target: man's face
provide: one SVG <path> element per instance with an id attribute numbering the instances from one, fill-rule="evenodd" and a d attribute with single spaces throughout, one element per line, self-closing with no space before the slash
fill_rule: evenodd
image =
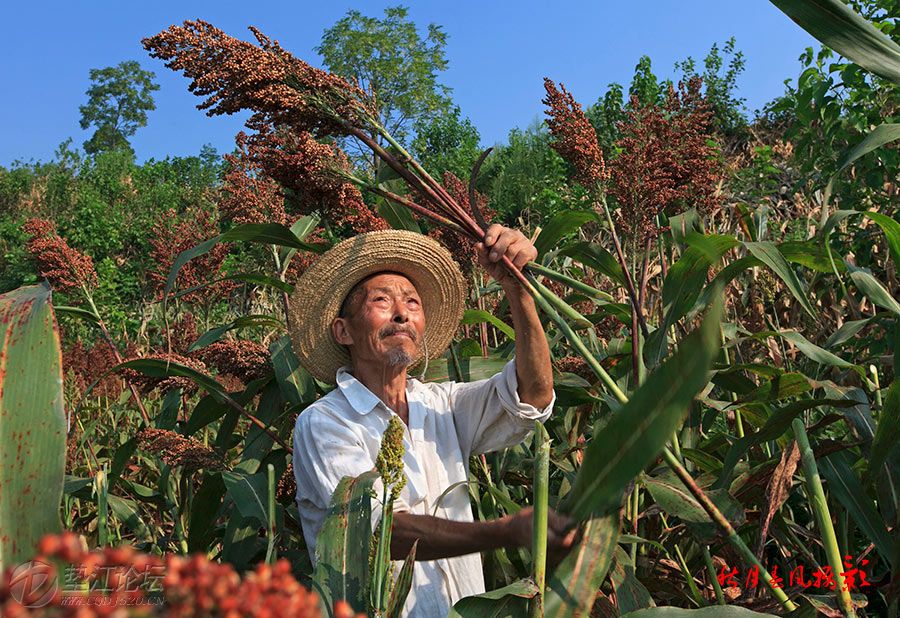
<path id="1" fill-rule="evenodd" d="M 417 356 L 425 331 L 425 318 L 420 297 L 412 283 L 402 275 L 382 272 L 361 283 L 361 293 L 351 296 L 346 317 L 336 318 L 331 326 L 337 343 L 350 346 L 354 362 L 370 361 L 391 366 L 408 366 Z"/>

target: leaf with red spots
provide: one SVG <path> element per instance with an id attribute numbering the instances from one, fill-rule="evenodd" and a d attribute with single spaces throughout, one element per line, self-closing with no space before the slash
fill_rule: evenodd
<path id="1" fill-rule="evenodd" d="M 51 291 L 47 283 L 24 287 L 0 296 L 0 532 L 0 568 L 30 558 L 34 553 L 38 541 L 44 534 L 58 532 L 61 527 L 58 510 L 63 490 L 66 430 L 63 403 L 61 356 L 58 331 L 51 304 Z"/>

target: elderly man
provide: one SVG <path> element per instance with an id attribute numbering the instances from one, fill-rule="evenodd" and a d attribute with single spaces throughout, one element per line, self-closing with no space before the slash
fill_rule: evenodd
<path id="1" fill-rule="evenodd" d="M 337 244 L 303 275 L 291 299 L 290 316 L 294 348 L 305 367 L 320 380 L 336 383 L 337 388 L 308 407 L 298 418 L 294 432 L 294 470 L 297 480 L 297 502 L 310 555 L 315 561 L 315 544 L 334 490 L 343 476 L 356 476 L 374 468 L 382 434 L 394 414 L 406 424 L 404 470 L 408 481 L 394 505 L 391 559 L 402 560 L 418 540 L 413 585 L 405 606 L 406 616 L 443 617 L 459 598 L 484 591 L 480 552 L 502 547 L 522 547 L 531 544 L 531 509 L 491 521 L 474 521 L 466 484 L 469 456 L 516 445 L 533 429 L 534 421 L 548 419 L 555 399 L 548 345 L 531 296 L 500 262 L 504 255 L 520 268 L 537 256 L 534 246 L 521 232 L 493 224 L 476 248 L 479 262 L 502 287 L 508 301 L 515 331 L 515 357 L 493 378 L 469 383 L 424 383 L 407 375 L 408 369 L 442 353 L 451 341 L 463 314 L 466 286 L 457 264 L 440 244 L 422 235 L 395 230 L 364 234 Z M 550 550 L 564 551 L 574 543 L 562 517 L 551 512 L 549 538 Z M 373 501 L 374 522 L 381 508 Z"/>

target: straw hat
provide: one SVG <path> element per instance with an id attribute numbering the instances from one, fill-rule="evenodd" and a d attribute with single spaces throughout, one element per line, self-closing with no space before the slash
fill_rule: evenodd
<path id="1" fill-rule="evenodd" d="M 387 230 L 365 233 L 340 242 L 324 254 L 299 278 L 289 302 L 288 315 L 293 349 L 301 364 L 316 378 L 333 385 L 338 368 L 351 363 L 347 349 L 332 338 L 331 323 L 338 316 L 342 302 L 353 287 L 367 276 L 383 271 L 400 272 L 411 281 L 421 297 L 426 320 L 425 343 L 430 358 L 435 358 L 446 350 L 462 318 L 467 287 L 458 265 L 447 250 L 435 240 L 417 233 L 399 230 Z M 413 365 L 420 361 L 423 356 L 422 348 Z"/>

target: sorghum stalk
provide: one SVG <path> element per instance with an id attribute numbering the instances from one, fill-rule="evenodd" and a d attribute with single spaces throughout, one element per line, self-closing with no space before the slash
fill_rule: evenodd
<path id="1" fill-rule="evenodd" d="M 718 578 L 712 558 L 709 550 L 709 546 L 704 544 L 702 547 L 704 559 L 710 580 L 713 587 L 718 605 L 726 605 L 724 595 L 720 584 Z"/>
<path id="2" fill-rule="evenodd" d="M 824 491 L 818 471 L 814 454 L 811 448 L 803 421 L 798 418 L 791 423 L 800 450 L 805 479 L 811 507 L 814 513 L 820 532 L 827 559 L 831 567 L 835 581 L 835 590 L 838 604 L 845 615 L 852 617 L 856 615 L 853 607 L 849 589 L 845 586 L 842 558 Z"/>
<path id="3" fill-rule="evenodd" d="M 108 530 L 108 487 L 105 468 L 97 471 L 94 481 L 94 490 L 97 498 L 98 514 L 97 524 L 98 536 L 98 544 L 102 547 L 109 545 Z"/>
<path id="4" fill-rule="evenodd" d="M 639 312 L 638 307 L 639 299 L 634 284 L 633 279 L 628 268 L 618 235 L 616 232 L 605 196 L 600 196 L 599 201 L 602 206 L 610 231 L 616 253 L 617 259 L 622 270 L 625 284 L 634 311 L 638 311 L 640 325 L 645 337 L 649 335 L 649 331 L 644 320 L 643 315 Z"/>
<path id="5" fill-rule="evenodd" d="M 548 524 L 549 471 L 550 439 L 546 429 L 540 421 L 536 421 L 534 437 L 536 448 L 533 485 L 533 534 L 532 545 L 533 567 L 533 578 L 538 590 L 529 605 L 531 618 L 542 618 L 544 614 L 543 605 L 546 573 Z"/>
<path id="6" fill-rule="evenodd" d="M 534 279 L 535 288 L 563 315 L 573 322 L 576 328 L 581 329 L 593 327 L 593 323 L 578 312 L 561 298 L 548 289 L 536 279 Z"/>
<path id="7" fill-rule="evenodd" d="M 265 560 L 266 564 L 274 564 L 276 560 L 275 541 L 277 528 L 275 502 L 276 487 L 274 469 L 273 464 L 269 463 L 267 467 L 268 507 L 267 551 Z"/>
<path id="8" fill-rule="evenodd" d="M 525 268 L 533 273 L 538 274 L 565 285 L 577 291 L 606 302 L 615 302 L 615 299 L 609 294 L 557 271 L 550 268 L 534 262 L 529 262 Z"/>

